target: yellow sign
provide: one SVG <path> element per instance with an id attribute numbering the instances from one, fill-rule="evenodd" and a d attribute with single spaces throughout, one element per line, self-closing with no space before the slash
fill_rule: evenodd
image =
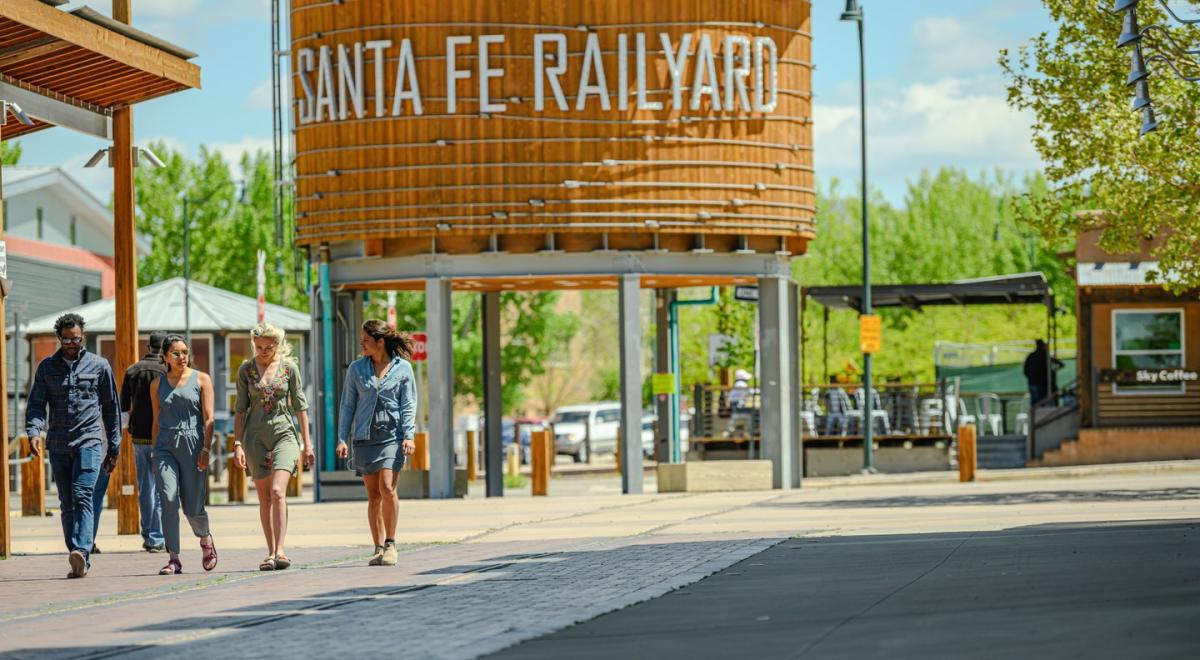
<path id="1" fill-rule="evenodd" d="M 652 393 L 656 395 L 676 394 L 676 383 L 674 374 L 668 373 L 655 373 L 652 377 Z"/>
<path id="2" fill-rule="evenodd" d="M 862 353 L 877 353 L 881 351 L 882 345 L 882 330 L 881 317 L 876 315 L 864 315 L 860 317 L 860 342 Z"/>

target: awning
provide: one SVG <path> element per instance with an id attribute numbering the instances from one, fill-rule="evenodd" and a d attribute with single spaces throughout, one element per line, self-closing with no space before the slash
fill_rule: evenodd
<path id="1" fill-rule="evenodd" d="M 1010 304 L 1039 304 L 1049 306 L 1053 305 L 1053 295 L 1043 273 L 1036 272 L 965 280 L 941 284 L 904 284 L 871 286 L 872 308 L 903 307 L 919 310 L 924 306 Z M 861 309 L 863 290 L 862 285 L 841 285 L 804 288 L 804 294 L 831 309 Z"/>
<path id="2" fill-rule="evenodd" d="M 187 61 L 196 55 L 83 7 L 69 13 L 38 0 L 3 0 L 0 4 L 0 100 L 18 104 L 24 113 L 34 120 L 32 125 L 22 124 L 11 111 L 3 119 L 4 140 L 55 125 L 71 128 L 105 139 L 111 139 L 111 116 L 114 109 L 187 89 L 200 87 L 200 67 Z"/>

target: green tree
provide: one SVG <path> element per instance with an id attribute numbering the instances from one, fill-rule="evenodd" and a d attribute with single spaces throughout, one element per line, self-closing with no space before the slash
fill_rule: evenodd
<path id="1" fill-rule="evenodd" d="M 152 242 L 152 250 L 139 263 L 139 284 L 144 285 L 183 275 L 183 197 L 189 199 L 191 277 L 197 281 L 249 296 L 256 295 L 256 251 L 267 250 L 267 300 L 306 311 L 310 303 L 303 279 L 304 259 L 288 246 L 276 249 L 273 230 L 273 174 L 270 156 L 264 152 L 243 156 L 237 177 L 219 152 L 202 147 L 199 160 L 194 162 L 161 142 L 150 146 L 165 164 L 162 168 L 137 168 L 135 182 L 138 204 L 137 228 L 140 234 Z"/>
<path id="2" fill-rule="evenodd" d="M 19 142 L 14 142 L 10 140 L 6 140 L 0 143 L 0 164 L 5 166 L 18 164 L 22 153 L 22 148 Z"/>
<path id="3" fill-rule="evenodd" d="M 1123 25 L 1120 17 L 1100 9 L 1094 0 L 1042 0 L 1058 29 L 1035 36 L 1015 52 L 1001 51 L 1000 64 L 1008 80 L 1008 100 L 1013 107 L 1033 113 L 1034 144 L 1043 160 L 1051 194 L 1032 196 L 1018 207 L 1022 218 L 1054 241 L 1073 240 L 1083 229 L 1103 229 L 1101 245 L 1113 252 L 1135 251 L 1140 238 L 1165 235 L 1167 241 L 1154 255 L 1159 262 L 1159 274 L 1172 273 L 1166 284 L 1177 291 L 1200 286 L 1200 221 L 1200 138 L 1200 85 L 1179 80 L 1166 65 L 1151 61 L 1150 89 L 1161 128 L 1140 138 L 1141 115 L 1129 109 L 1134 90 L 1125 84 L 1130 67 L 1130 53 L 1115 46 Z M 1200 47 L 1200 30 L 1175 26 L 1154 2 L 1141 2 L 1137 12 L 1142 25 L 1161 24 L 1175 41 L 1187 49 Z M 1177 60 L 1176 51 L 1162 32 L 1149 31 L 1142 40 L 1146 58 L 1164 54 Z M 1187 74 L 1200 74 L 1200 67 L 1188 67 Z M 1094 213 L 1077 213 L 1077 209 L 1090 209 Z"/>
<path id="4" fill-rule="evenodd" d="M 560 294 L 556 292 L 504 292 L 500 294 L 501 306 L 502 353 L 501 360 L 503 409 L 507 415 L 519 409 L 526 399 L 526 385 L 530 378 L 545 373 L 548 364 L 569 357 L 564 354 L 571 338 L 579 329 L 579 320 L 576 314 L 555 312 L 555 306 Z M 466 293 L 453 295 L 453 351 L 456 395 L 481 403 L 483 394 L 482 359 L 481 299 L 478 294 Z M 425 327 L 424 295 L 419 293 L 399 292 L 397 296 L 397 325 L 402 330 L 412 332 Z M 386 293 L 373 291 L 368 298 L 367 317 L 386 319 Z"/>

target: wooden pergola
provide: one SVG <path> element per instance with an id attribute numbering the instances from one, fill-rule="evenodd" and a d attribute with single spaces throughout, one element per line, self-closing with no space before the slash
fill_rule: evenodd
<path id="1" fill-rule="evenodd" d="M 3 0 L 0 4 L 0 141 L 54 126 L 69 128 L 112 142 L 108 157 L 114 172 L 114 257 L 117 313 L 116 356 L 117 376 L 138 359 L 137 346 L 134 166 L 138 155 L 133 140 L 132 106 L 139 102 L 200 86 L 200 67 L 187 61 L 196 55 L 131 27 L 131 0 L 112 0 L 112 19 L 85 8 L 69 12 L 56 8 L 66 0 Z M 0 482 L 0 558 L 10 555 L 8 434 L 7 343 L 0 340 Z M 119 499 L 118 526 L 120 534 L 139 533 L 134 463 L 128 434 L 122 440 L 121 459 L 113 479 Z M 5 337 L 4 297 L 0 294 L 0 337 Z"/>

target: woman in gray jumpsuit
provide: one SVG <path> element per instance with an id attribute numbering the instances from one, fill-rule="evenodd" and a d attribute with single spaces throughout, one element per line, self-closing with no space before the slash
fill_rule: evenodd
<path id="1" fill-rule="evenodd" d="M 168 563 L 158 572 L 162 575 L 174 575 L 183 572 L 180 557 L 179 511 L 181 507 L 196 537 L 201 538 L 202 567 L 209 572 L 216 567 L 218 559 L 205 508 L 209 457 L 214 426 L 213 413 L 214 395 L 210 375 L 191 368 L 188 346 L 180 335 L 169 335 L 164 342 L 164 360 L 168 369 L 166 374 L 155 379 L 151 387 L 154 418 L 153 428 L 155 441 L 154 460 L 158 473 L 157 486 L 162 508 L 162 523 L 166 548 L 170 554 Z"/>

